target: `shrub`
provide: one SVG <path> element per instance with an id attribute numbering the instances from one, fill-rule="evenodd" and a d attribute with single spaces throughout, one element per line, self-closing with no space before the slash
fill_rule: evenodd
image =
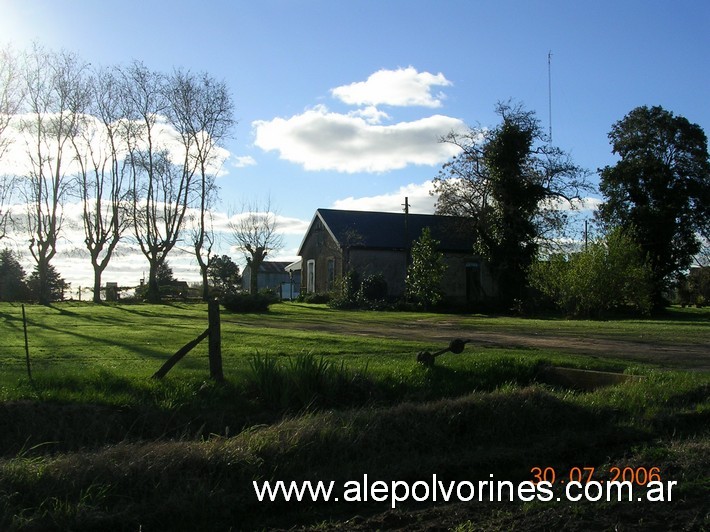
<path id="1" fill-rule="evenodd" d="M 317 293 L 309 293 L 304 295 L 299 299 L 306 303 L 313 304 L 319 304 L 328 303 L 331 298 L 329 294 Z"/>
<path id="2" fill-rule="evenodd" d="M 361 285 L 358 272 L 353 271 L 349 271 L 339 280 L 338 285 L 328 303 L 331 308 L 340 309 L 355 309 L 360 307 L 358 300 L 360 287 Z"/>
<path id="3" fill-rule="evenodd" d="M 383 274 L 377 273 L 364 278 L 361 284 L 359 292 L 359 297 L 364 300 L 372 302 L 384 300 L 387 298 L 388 286 Z"/>
<path id="4" fill-rule="evenodd" d="M 254 294 L 230 292 L 223 295 L 222 305 L 228 310 L 234 312 L 264 312 L 268 311 L 270 305 L 275 302 L 274 298 L 271 294 L 262 293 Z"/>
<path id="5" fill-rule="evenodd" d="M 645 315 L 650 313 L 652 306 L 652 289 L 650 269 L 638 246 L 620 231 L 615 229 L 602 240 L 591 243 L 587 250 L 566 257 L 557 255 L 533 265 L 530 272 L 531 285 L 550 298 L 564 311 L 572 316 L 600 318 L 616 312 L 632 311 L 633 313 Z"/>
<path id="6" fill-rule="evenodd" d="M 342 286 L 340 290 L 336 292 L 328 303 L 331 308 L 344 309 L 385 310 L 395 308 L 397 302 L 395 299 L 388 297 L 388 285 L 383 275 L 380 273 L 373 274 L 358 282 L 360 276 L 355 272 L 350 272 L 342 282 Z"/>
<path id="7" fill-rule="evenodd" d="M 683 306 L 694 305 L 700 308 L 706 305 L 710 299 L 710 267 L 706 266 L 702 267 L 692 267 L 687 274 L 682 276 L 678 279 L 677 294 L 676 301 Z"/>

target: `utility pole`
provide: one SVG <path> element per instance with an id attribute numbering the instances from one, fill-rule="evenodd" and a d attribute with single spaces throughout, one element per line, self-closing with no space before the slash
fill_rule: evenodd
<path id="1" fill-rule="evenodd" d="M 410 264 L 410 247 L 409 226 L 408 222 L 409 212 L 409 204 L 408 197 L 405 197 L 404 207 L 405 218 L 404 219 L 404 235 L 405 239 L 406 267 Z"/>

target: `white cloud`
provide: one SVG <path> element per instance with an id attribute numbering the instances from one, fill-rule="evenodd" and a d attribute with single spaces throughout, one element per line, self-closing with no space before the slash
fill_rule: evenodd
<path id="1" fill-rule="evenodd" d="M 251 156 L 236 156 L 232 158 L 232 165 L 236 168 L 242 168 L 250 166 L 254 166 L 258 164 L 255 159 Z"/>
<path id="2" fill-rule="evenodd" d="M 369 76 L 365 82 L 357 82 L 332 89 L 331 95 L 349 105 L 379 105 L 383 104 L 394 106 L 421 106 L 433 108 L 441 107 L 444 96 L 440 93 L 435 96 L 431 94 L 432 87 L 441 86 L 450 86 L 451 82 L 446 79 L 442 73 L 436 75 L 426 72 L 419 72 L 412 66 L 395 70 L 380 70 Z"/>
<path id="3" fill-rule="evenodd" d="M 338 87 L 331 90 L 332 96 L 349 105 L 355 105 L 360 107 L 347 113 L 332 112 L 324 105 L 318 105 L 294 116 L 252 122 L 256 146 L 266 151 L 277 151 L 281 159 L 302 165 L 308 171 L 332 170 L 345 173 L 367 172 L 378 173 L 404 168 L 410 165 L 434 166 L 445 162 L 460 150 L 450 143 L 442 143 L 438 140 L 452 131 L 462 132 L 467 129 L 460 119 L 438 114 L 407 122 L 383 123 L 393 119 L 385 112 L 379 109 L 377 105 L 440 107 L 444 96 L 440 94 L 432 95 L 432 87 L 452 85 L 443 75 L 417 71 L 412 66 L 395 70 L 381 70 L 371 75 L 366 81 Z"/>
<path id="4" fill-rule="evenodd" d="M 410 184 L 400 187 L 397 191 L 380 195 L 356 198 L 350 197 L 335 201 L 331 207 L 335 209 L 366 211 L 393 212 L 403 212 L 404 197 L 408 198 L 411 213 L 424 214 L 434 214 L 437 197 L 430 194 L 433 187 L 431 180 L 420 184 Z"/>
<path id="5" fill-rule="evenodd" d="M 276 222 L 279 233 L 286 235 L 295 235 L 304 236 L 310 224 L 310 220 L 305 220 L 277 215 L 276 218 Z"/>
<path id="6" fill-rule="evenodd" d="M 19 114 L 13 116 L 4 135 L 9 144 L 0 161 L 0 175 L 28 176 L 33 170 L 29 154 L 32 154 L 37 140 L 25 125 L 37 120 L 37 116 L 32 114 Z M 83 158 L 88 158 L 90 153 L 96 158 L 104 158 L 109 156 L 109 148 L 107 132 L 104 124 L 94 116 L 82 115 L 84 127 L 80 135 L 76 137 L 77 147 Z M 178 164 L 185 159 L 185 147 L 180 138 L 180 134 L 171 126 L 163 116 L 157 116 L 154 131 L 153 150 L 167 150 L 173 160 Z M 208 172 L 220 176 L 225 174 L 223 167 L 230 154 L 228 150 L 219 146 L 213 146 L 207 168 Z M 62 169 L 65 175 L 78 175 L 81 169 L 75 150 L 70 147 L 65 149 L 62 165 Z M 49 137 L 43 151 L 53 154 L 57 152 L 57 140 Z M 42 115 L 47 122 L 46 127 L 50 127 L 54 114 Z M 127 148 L 119 147 L 118 157 L 127 157 Z M 207 134 L 203 132 L 201 142 L 205 143 L 210 142 Z M 196 155 L 194 144 L 192 156 Z M 52 161 L 48 164 L 56 165 L 56 161 Z M 51 172 L 54 168 L 44 168 Z M 146 147 L 138 145 L 141 150 Z"/>
<path id="7" fill-rule="evenodd" d="M 362 117 L 367 123 L 372 124 L 380 124 L 384 120 L 390 119 L 390 116 L 386 113 L 377 109 L 375 106 L 368 106 L 368 107 L 350 112 L 348 116 L 358 117 Z"/>
<path id="8" fill-rule="evenodd" d="M 330 112 L 326 107 L 321 105 L 293 117 L 254 122 L 255 145 L 266 151 L 278 151 L 281 158 L 301 165 L 307 170 L 333 170 L 346 173 L 365 172 L 383 172 L 403 168 L 411 164 L 434 166 L 447 160 L 458 152 L 458 148 L 448 143 L 440 143 L 438 139 L 453 130 L 462 130 L 465 126 L 461 120 L 441 115 L 436 115 L 409 122 L 402 122 L 391 125 L 375 125 L 360 116 Z"/>
<path id="9" fill-rule="evenodd" d="M 554 210 L 585 212 L 595 212 L 603 201 L 602 199 L 593 197 L 585 197 L 578 199 L 574 199 L 570 202 L 562 198 L 551 198 L 543 201 L 541 206 Z"/>

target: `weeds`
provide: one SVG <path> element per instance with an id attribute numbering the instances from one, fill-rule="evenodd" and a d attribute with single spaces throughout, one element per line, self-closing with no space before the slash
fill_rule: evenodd
<path id="1" fill-rule="evenodd" d="M 203 326 L 204 312 L 188 306 L 89 307 L 76 304 L 58 309 L 31 309 L 36 394 L 17 367 L 22 353 L 20 343 L 0 353 L 0 394 L 0 530 L 210 530 L 320 527 L 372 529 L 437 527 L 462 530 L 635 528 L 699 529 L 707 526 L 710 406 L 710 375 L 700 372 L 661 371 L 619 359 L 585 357 L 547 350 L 470 347 L 464 355 L 441 357 L 433 369 L 417 366 L 413 354 L 426 346 L 408 340 L 309 331 L 299 325 L 309 319 L 383 327 L 407 318 L 276 304 L 265 318 L 245 315 L 224 319 L 226 382 L 219 385 L 206 379 L 206 357 L 197 352 L 170 378 L 157 382 L 148 378 L 175 344 Z M 435 473 L 442 480 L 529 479 L 533 465 L 560 468 L 589 465 L 604 471 L 612 465 L 660 466 L 665 480 L 678 480 L 681 500 L 673 505 L 495 505 L 436 506 L 406 507 L 395 516 L 382 505 L 257 503 L 251 481 L 265 479 L 319 479 L 339 482 L 367 474 L 382 480 L 423 480 Z M 545 362 L 578 368 L 609 369 L 644 375 L 645 379 L 585 393 L 537 384 L 537 371 Z M 465 326 L 565 329 L 567 334 L 593 334 L 607 324 L 572 323 L 441 316 L 418 314 L 415 319 L 458 321 Z M 655 322 L 610 323 L 625 338 L 655 326 Z M 700 339 L 708 324 L 706 314 L 688 321 L 689 339 Z M 671 339 L 680 323 L 673 323 L 662 336 Z M 168 339 L 158 333 L 167 328 L 177 335 Z M 292 328 L 267 327 L 280 320 Z M 144 331 L 135 325 L 145 320 L 152 324 Z M 241 323 L 256 322 L 245 335 Z"/>
<path id="2" fill-rule="evenodd" d="M 707 471 L 707 433 L 684 440 L 667 440 L 667 431 L 657 432 L 655 423 L 637 418 L 633 409 L 626 411 L 613 400 L 600 405 L 598 394 L 567 394 L 537 386 L 476 393 L 425 403 L 408 402 L 389 406 L 325 411 L 297 416 L 273 425 L 252 428 L 230 438 L 214 438 L 205 442 L 177 441 L 123 443 L 92 452 L 80 451 L 32 459 L 20 457 L 0 461 L 0 506 L 7 516 L 16 515 L 15 522 L 0 522 L 4 530 L 45 529 L 113 528 L 121 515 L 122 528 L 139 521 L 148 529 L 179 529 L 222 530 L 235 526 L 246 529 L 307 525 L 317 522 L 324 508 L 312 507 L 304 513 L 299 505 L 281 503 L 259 504 L 251 491 L 252 479 L 328 479 L 338 484 L 368 473 L 380 480 L 421 480 L 435 472 L 442 481 L 487 479 L 492 472 L 496 478 L 514 481 L 530 480 L 530 467 L 542 463 L 564 471 L 581 463 L 605 470 L 610 465 L 658 465 L 667 480 L 681 480 L 689 486 L 682 491 L 684 501 L 704 501 L 708 493 L 703 471 Z M 328 505 L 327 511 L 336 517 L 376 511 L 378 507 Z M 592 520 L 593 505 L 587 505 L 580 515 Z M 514 506 L 498 507 L 505 515 L 520 511 Z M 490 525 L 499 518 L 490 513 Z M 566 515 L 567 507 L 554 506 Z"/>
<path id="3" fill-rule="evenodd" d="M 288 411 L 308 410 L 312 407 L 342 405 L 357 397 L 362 401 L 363 397 L 359 392 L 366 392 L 375 385 L 367 377 L 366 372 L 354 372 L 347 369 L 343 363 L 337 365 L 321 356 L 317 357 L 311 353 L 303 353 L 283 360 L 273 356 L 257 354 L 250 358 L 249 365 L 251 371 L 247 378 L 251 390 L 261 403 L 269 408 Z"/>

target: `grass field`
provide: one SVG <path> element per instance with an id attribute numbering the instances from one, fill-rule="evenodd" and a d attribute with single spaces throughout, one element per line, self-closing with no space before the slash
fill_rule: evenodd
<path id="1" fill-rule="evenodd" d="M 710 312 L 703 309 L 677 309 L 660 319 L 599 322 L 460 315 L 336 311 L 323 306 L 288 303 L 274 305 L 268 314 L 221 314 L 225 384 L 209 382 L 206 342 L 190 353 L 160 382 L 149 378 L 173 352 L 207 328 L 206 305 L 102 305 L 63 303 L 50 307 L 26 306 L 32 381 L 28 379 L 21 306 L 0 303 L 0 530 L 245 530 L 274 528 L 495 530 L 588 529 L 644 530 L 651 528 L 698 530 L 710 526 L 710 374 L 707 370 Z M 658 468 L 663 479 L 679 482 L 673 502 L 577 503 L 530 502 L 410 503 L 391 511 L 386 503 L 258 503 L 252 480 L 328 480 L 339 484 L 368 475 L 383 481 L 452 480 L 529 480 L 535 467 L 554 468 L 562 478 L 574 467 L 592 467 L 602 479 L 615 467 Z M 640 375 L 628 383 L 585 392 L 542 383 L 541 368 L 549 364 Z M 415 363 L 417 351 L 440 349 L 452 335 L 473 339 L 463 354 L 439 356 L 433 369 Z M 535 336 L 547 339 L 544 346 L 521 341 Z M 585 345 L 597 342 L 604 350 L 587 353 Z M 662 352 L 664 357 L 644 359 L 644 352 Z"/>

